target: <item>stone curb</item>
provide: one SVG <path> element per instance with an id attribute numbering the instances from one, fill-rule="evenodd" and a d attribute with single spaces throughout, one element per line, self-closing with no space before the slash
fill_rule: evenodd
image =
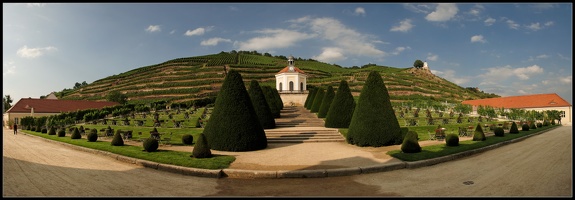
<path id="1" fill-rule="evenodd" d="M 527 138 L 553 130 L 559 126 L 533 134 L 511 140 L 472 150 L 441 157 L 425 160 L 409 162 L 403 161 L 396 163 L 390 163 L 380 164 L 362 167 L 354 167 L 331 169 L 303 170 L 296 170 L 292 171 L 286 170 L 273 171 L 255 170 L 231 169 L 221 169 L 213 170 L 185 167 L 159 163 L 120 155 L 104 151 L 87 148 L 44 138 L 25 133 L 24 135 L 45 139 L 47 141 L 65 145 L 74 149 L 86 152 L 107 156 L 115 159 L 124 162 L 158 170 L 185 175 L 192 176 L 216 178 L 221 178 L 225 177 L 232 178 L 259 179 L 257 178 L 318 178 L 344 176 L 372 173 L 383 172 L 401 169 L 409 169 L 429 166 L 461 158 L 480 153 L 512 143 L 518 142 Z"/>

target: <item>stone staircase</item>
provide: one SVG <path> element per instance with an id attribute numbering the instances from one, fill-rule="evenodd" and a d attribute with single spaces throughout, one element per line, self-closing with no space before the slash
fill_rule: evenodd
<path id="1" fill-rule="evenodd" d="M 339 133 L 338 129 L 334 128 L 328 128 L 324 127 L 324 120 L 317 117 L 316 113 L 313 113 L 301 106 L 286 106 L 282 111 L 281 109 L 280 118 L 275 118 L 276 124 L 276 128 L 272 129 L 265 129 L 268 143 L 291 143 L 314 142 L 345 142 L 345 138 Z"/>

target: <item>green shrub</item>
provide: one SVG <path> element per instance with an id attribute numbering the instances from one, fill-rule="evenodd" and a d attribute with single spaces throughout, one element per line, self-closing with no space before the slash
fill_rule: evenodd
<path id="1" fill-rule="evenodd" d="M 64 129 L 64 128 L 60 129 L 59 130 L 57 136 L 60 137 L 65 137 L 66 133 Z"/>
<path id="2" fill-rule="evenodd" d="M 530 122 L 530 127 L 528 128 L 532 129 L 536 129 L 537 128 L 535 124 L 535 122 Z"/>
<path id="3" fill-rule="evenodd" d="M 390 101 L 390 97 L 388 91 L 380 74 L 376 71 L 369 72 L 369 74 L 360 94 L 358 102 L 353 114 L 346 139 L 348 143 L 360 146 L 371 146 L 375 147 L 391 145 L 395 144 L 397 137 L 401 137 L 401 130 Z"/>
<path id="4" fill-rule="evenodd" d="M 212 157 L 212 156 L 209 144 L 207 140 L 207 139 L 203 133 L 200 133 L 198 137 L 198 141 L 197 142 L 194 146 L 192 153 L 192 157 L 199 158 L 208 158 Z"/>
<path id="5" fill-rule="evenodd" d="M 513 121 L 510 129 L 510 133 L 513 134 L 519 133 L 519 131 L 516 123 L 514 122 Z"/>
<path id="6" fill-rule="evenodd" d="M 41 133 L 42 129 L 40 126 L 37 126 L 35 130 L 37 132 Z"/>
<path id="7" fill-rule="evenodd" d="M 315 113 L 317 113 L 318 112 L 320 107 L 321 107 L 322 101 L 325 94 L 325 90 L 324 89 L 320 87 L 316 93 L 313 103 L 311 107 L 310 112 Z"/>
<path id="8" fill-rule="evenodd" d="M 228 151 L 250 151 L 263 149 L 267 147 L 267 139 L 264 130 L 259 121 L 241 76 L 236 70 L 230 70 L 226 76 L 219 92 L 218 93 L 213 111 L 210 118 L 210 122 L 206 125 L 203 132 L 210 143 L 210 147 L 215 150 Z"/>
<path id="9" fill-rule="evenodd" d="M 305 102 L 304 105 L 304 107 L 308 110 L 312 109 L 311 108 L 311 105 L 315 96 L 315 94 L 317 90 L 317 87 L 316 89 L 315 87 L 310 89 Z"/>
<path id="10" fill-rule="evenodd" d="M 274 94 L 273 92 L 274 88 L 271 88 L 271 86 L 261 86 L 262 92 L 263 92 L 267 103 L 270 108 L 272 115 L 275 118 L 280 118 L 281 112 L 281 107 L 279 106 L 278 105 L 277 99 Z M 244 88 L 245 90 L 245 85 Z M 217 102 L 217 97 L 216 100 Z"/>
<path id="11" fill-rule="evenodd" d="M 551 125 L 556 125 L 556 124 L 555 120 L 551 120 Z"/>
<path id="12" fill-rule="evenodd" d="M 471 140 L 476 141 L 482 141 L 486 140 L 486 139 L 485 135 L 481 126 L 481 124 L 477 124 L 476 128 L 474 132 L 473 139 Z"/>
<path id="13" fill-rule="evenodd" d="M 149 152 L 153 152 L 157 151 L 157 150 L 159 146 L 158 140 L 155 139 L 151 137 L 150 137 L 145 140 L 144 139 L 143 146 L 145 151 Z"/>
<path id="14" fill-rule="evenodd" d="M 248 90 L 249 95 L 257 115 L 260 123 L 264 129 L 272 129 L 276 127 L 275 122 L 274 116 L 273 116 L 269 105 L 266 100 L 265 96 L 257 80 L 252 80 L 250 83 L 250 90 Z"/>
<path id="15" fill-rule="evenodd" d="M 522 131 L 529 131 L 530 127 L 527 123 L 524 123 L 522 126 Z"/>
<path id="16" fill-rule="evenodd" d="M 283 108 L 283 102 L 280 95 L 279 96 L 279 92 L 275 88 L 271 88 L 271 86 L 266 86 L 270 88 L 272 93 L 273 97 L 275 97 L 275 99 L 276 107 L 281 111 Z"/>
<path id="17" fill-rule="evenodd" d="M 31 126 L 33 127 L 30 127 L 30 131 L 34 132 L 36 132 L 35 129 L 36 131 L 36 127 L 35 126 Z"/>
<path id="18" fill-rule="evenodd" d="M 48 135 L 56 135 L 56 131 L 55 127 L 51 127 L 49 131 L 48 130 Z"/>
<path id="19" fill-rule="evenodd" d="M 81 139 L 81 135 L 77 127 L 75 127 L 74 130 L 71 135 L 71 139 Z"/>
<path id="20" fill-rule="evenodd" d="M 496 136 L 503 137 L 504 135 L 504 129 L 500 127 L 496 127 L 494 130 L 494 135 Z"/>
<path id="21" fill-rule="evenodd" d="M 111 145 L 114 146 L 123 146 L 124 144 L 123 137 L 122 139 L 122 134 L 121 134 L 122 132 L 119 128 L 114 135 L 113 140 L 112 138 Z"/>
<path id="22" fill-rule="evenodd" d="M 182 143 L 186 145 L 190 145 L 193 144 L 193 135 L 189 134 L 184 134 L 182 137 Z"/>
<path id="23" fill-rule="evenodd" d="M 89 134 L 87 136 L 87 140 L 90 142 L 96 142 L 98 138 L 97 130 L 95 129 L 91 129 Z"/>
<path id="24" fill-rule="evenodd" d="M 348 128 L 351 121 L 356 104 L 354 99 L 349 89 L 347 82 L 344 80 L 342 80 L 339 85 L 337 92 L 336 92 L 326 116 L 325 122 L 325 126 L 329 128 Z"/>
<path id="25" fill-rule="evenodd" d="M 44 134 L 48 132 L 47 128 L 42 128 L 41 130 L 41 134 L 42 133 Z"/>
<path id="26" fill-rule="evenodd" d="M 326 93 L 325 93 L 321 103 L 321 105 L 318 111 L 318 117 L 321 118 L 325 118 L 335 95 L 335 92 L 332 86 L 328 86 Z"/>
<path id="27" fill-rule="evenodd" d="M 446 146 L 459 146 L 459 135 L 454 133 L 448 133 L 450 134 L 446 134 L 445 138 Z"/>
<path id="28" fill-rule="evenodd" d="M 85 133 L 85 130 L 83 126 L 82 125 L 79 127 L 79 131 L 81 134 Z"/>
<path id="29" fill-rule="evenodd" d="M 540 122 L 537 123 L 537 128 L 542 128 L 543 126 L 544 125 Z"/>
<path id="30" fill-rule="evenodd" d="M 403 140 L 401 147 L 402 152 L 407 153 L 416 153 L 421 152 L 421 147 L 418 142 L 418 136 L 417 132 L 413 131 L 408 131 L 406 135 Z"/>
<path id="31" fill-rule="evenodd" d="M 549 126 L 550 125 L 549 121 L 545 120 L 543 122 L 543 126 Z"/>

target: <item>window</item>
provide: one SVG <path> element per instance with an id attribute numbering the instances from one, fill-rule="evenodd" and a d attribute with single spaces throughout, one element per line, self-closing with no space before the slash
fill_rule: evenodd
<path id="1" fill-rule="evenodd" d="M 293 87 L 294 87 L 293 81 L 290 81 L 289 84 L 289 91 L 293 91 Z"/>
<path id="2" fill-rule="evenodd" d="M 279 86 L 279 91 L 281 92 L 283 89 L 282 83 L 280 81 Z"/>
<path id="3" fill-rule="evenodd" d="M 561 111 L 561 118 L 565 118 L 565 111 Z"/>

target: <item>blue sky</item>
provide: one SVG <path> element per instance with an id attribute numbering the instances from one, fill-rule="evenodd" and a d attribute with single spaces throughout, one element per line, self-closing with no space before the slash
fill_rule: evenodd
<path id="1" fill-rule="evenodd" d="M 572 79 L 573 7 L 571 3 L 550 4 L 502 3 L 434 3 L 418 4 L 396 3 L 171 3 L 111 3 L 49 4 L 3 3 L 3 95 L 10 95 L 15 104 L 20 98 L 38 98 L 51 92 L 73 87 L 76 82 L 92 83 L 96 80 L 137 68 L 160 63 L 175 58 L 197 56 L 242 50 L 313 59 L 345 67 L 360 66 L 371 63 L 398 68 L 412 67 L 415 60 L 426 61 L 433 73 L 463 87 L 477 87 L 481 90 L 503 96 L 556 93 L 572 104 Z"/>

